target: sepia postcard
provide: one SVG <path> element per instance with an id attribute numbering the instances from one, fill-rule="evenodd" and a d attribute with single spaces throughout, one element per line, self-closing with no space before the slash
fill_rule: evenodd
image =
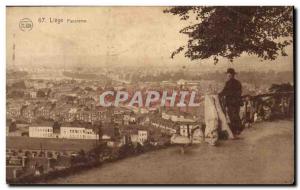
<path id="1" fill-rule="evenodd" d="M 110 184 L 116 185 L 125 184 L 154 185 L 164 184 L 207 185 L 273 184 L 295 185 L 295 150 L 294 117 L 295 113 L 294 62 L 294 7 L 290 6 L 137 6 L 6 6 L 6 180 L 8 184 L 95 184 L 99 185 Z"/>

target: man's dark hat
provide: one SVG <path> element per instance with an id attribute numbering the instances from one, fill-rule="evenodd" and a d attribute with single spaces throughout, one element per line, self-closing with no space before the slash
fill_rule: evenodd
<path id="1" fill-rule="evenodd" d="M 233 74 L 237 74 L 233 68 L 228 68 L 226 73 L 229 73 L 235 75 Z"/>

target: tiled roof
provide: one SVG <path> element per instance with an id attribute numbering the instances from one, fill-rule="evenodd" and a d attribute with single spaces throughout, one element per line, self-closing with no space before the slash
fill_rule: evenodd
<path id="1" fill-rule="evenodd" d="M 50 121 L 38 121 L 40 122 L 33 123 L 29 126 L 31 127 L 49 127 L 53 126 L 54 122 Z"/>
<path id="2" fill-rule="evenodd" d="M 72 122 L 66 122 L 62 123 L 61 127 L 70 127 L 85 128 L 94 128 L 92 124 L 91 123 L 83 122 L 76 121 Z"/>

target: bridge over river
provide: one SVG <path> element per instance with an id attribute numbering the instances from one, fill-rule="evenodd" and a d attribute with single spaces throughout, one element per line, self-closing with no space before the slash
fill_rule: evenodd
<path id="1" fill-rule="evenodd" d="M 290 120 L 282 120 L 279 121 L 255 123 L 253 127 L 245 130 L 241 135 L 239 139 L 234 140 L 220 141 L 220 146 L 210 146 L 206 144 L 194 145 L 188 148 L 185 154 L 180 154 L 180 147 L 174 147 L 148 153 L 142 155 L 103 165 L 103 166 L 66 177 L 47 182 L 45 183 L 62 184 L 66 183 L 77 184 L 75 183 L 84 184 L 128 184 L 132 183 L 155 184 L 180 184 L 184 183 L 189 184 L 193 183 L 208 184 L 220 184 L 235 183 L 239 184 L 258 183 L 293 183 L 294 175 L 294 123 Z"/>

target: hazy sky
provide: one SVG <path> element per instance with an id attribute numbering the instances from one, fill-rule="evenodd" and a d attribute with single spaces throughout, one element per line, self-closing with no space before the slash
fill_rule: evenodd
<path id="1" fill-rule="evenodd" d="M 122 64 L 161 64 L 174 65 L 174 63 L 186 64 L 195 63 L 201 63 L 201 65 L 213 65 L 211 60 L 198 60 L 192 62 L 180 55 L 176 56 L 175 59 L 170 59 L 171 52 L 180 46 L 186 43 L 187 37 L 179 33 L 179 30 L 186 25 L 191 24 L 186 21 L 180 21 L 179 17 L 168 14 L 162 12 L 165 7 L 19 7 L 9 7 L 7 10 L 7 63 L 11 65 L 12 59 L 13 42 L 16 44 L 16 55 L 15 64 L 59 66 L 64 64 L 67 65 L 103 64 L 109 62 L 116 62 Z M 259 67 L 274 68 L 278 70 L 292 70 L 292 47 L 288 47 L 287 53 L 291 56 L 285 57 L 280 57 L 276 60 L 276 64 L 267 62 L 257 67 L 258 59 L 252 57 L 244 56 L 238 59 L 234 63 L 234 67 L 259 68 Z M 32 20 L 33 24 L 32 30 L 25 32 L 20 30 L 19 23 L 22 18 L 28 18 Z M 68 23 L 66 19 L 77 19 L 86 20 L 86 23 Z M 64 20 L 61 24 L 50 23 L 50 19 L 62 19 Z M 216 68 L 226 65 L 230 65 L 227 60 L 221 60 Z M 39 23 L 38 19 L 44 17 L 45 23 Z M 111 55 L 108 59 L 107 53 Z"/>

